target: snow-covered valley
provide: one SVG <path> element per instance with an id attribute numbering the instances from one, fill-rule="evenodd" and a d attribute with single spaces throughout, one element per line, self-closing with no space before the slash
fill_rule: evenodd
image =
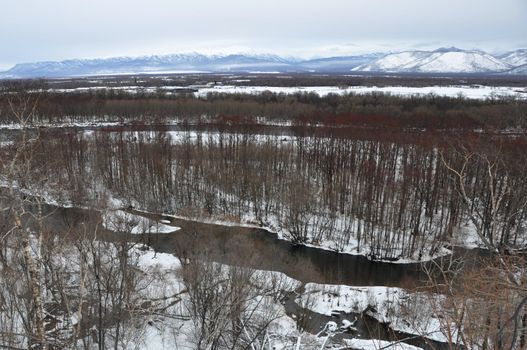
<path id="1" fill-rule="evenodd" d="M 1 212 L 0 305 L 18 305 L 14 308 L 0 307 L 0 342 L 12 348 L 32 347 L 31 343 L 46 343 L 58 348 L 181 349 L 412 349 L 479 348 L 496 339 L 495 334 L 522 303 L 524 276 L 521 252 L 526 243 L 524 165 L 523 98 L 506 94 L 513 88 L 471 87 L 484 92 L 478 98 L 375 94 L 331 94 L 338 87 L 276 88 L 281 94 L 261 92 L 258 86 L 243 86 L 245 94 L 233 94 L 239 87 L 216 84 L 203 87 L 219 94 L 153 97 L 138 90 L 129 95 L 58 90 L 43 97 L 44 113 L 22 118 L 28 107 L 15 108 L 10 98 L 4 105 L 13 110 L 0 127 Z M 522 337 L 509 328 L 501 328 L 505 341 Z M 504 112 L 503 123 L 488 122 L 487 116 Z M 316 94 L 295 94 L 312 88 Z M 168 117 L 174 109 L 186 114 Z M 30 100 L 39 93 L 36 89 L 27 95 Z"/>

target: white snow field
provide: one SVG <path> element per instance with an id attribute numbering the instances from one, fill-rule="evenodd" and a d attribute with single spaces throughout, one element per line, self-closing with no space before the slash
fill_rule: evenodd
<path id="1" fill-rule="evenodd" d="M 292 87 L 258 86 L 220 85 L 208 86 L 181 86 L 149 87 L 145 88 L 136 86 L 129 86 L 111 87 L 101 86 L 86 88 L 64 89 L 50 89 L 49 91 L 61 93 L 76 92 L 84 92 L 107 89 L 120 90 L 131 93 L 144 92 L 153 93 L 157 91 L 163 91 L 168 94 L 171 94 L 178 89 L 195 89 L 194 96 L 204 98 L 210 93 L 242 94 L 259 94 L 267 91 L 278 94 L 315 93 L 322 97 L 331 94 L 365 94 L 380 93 L 406 97 L 417 96 L 424 96 L 432 94 L 439 96 L 454 97 L 463 97 L 471 99 L 478 99 L 483 100 L 488 98 L 507 97 L 515 97 L 521 99 L 527 99 L 527 87 L 522 87 L 467 85 L 437 86 L 412 87 L 404 86 L 385 86 L 381 87 L 373 86 L 351 86 L 347 87 L 329 86 L 304 86 Z"/>
<path id="2" fill-rule="evenodd" d="M 342 95 L 352 93 L 361 95 L 362 94 L 380 93 L 406 97 L 413 96 L 423 96 L 431 94 L 440 96 L 455 97 L 461 96 L 472 99 L 483 99 L 495 97 L 510 97 L 514 96 L 523 99 L 527 99 L 527 88 L 521 89 L 514 87 L 504 87 L 482 86 L 478 85 L 470 86 L 463 86 L 436 86 L 418 87 L 396 86 L 377 87 L 357 86 L 342 88 L 334 86 L 292 87 L 247 86 L 217 86 L 200 89 L 195 93 L 199 96 L 204 97 L 209 93 L 244 93 L 257 94 L 266 91 L 277 93 L 291 94 L 298 93 L 315 93 L 321 96 L 326 96 L 329 94 L 337 94 Z"/>

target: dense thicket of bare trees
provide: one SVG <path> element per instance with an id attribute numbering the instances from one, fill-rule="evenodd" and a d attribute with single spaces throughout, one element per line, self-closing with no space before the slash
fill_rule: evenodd
<path id="1" fill-rule="evenodd" d="M 502 137 L 492 139 L 466 134 L 462 143 L 456 135 L 434 141 L 431 135 L 418 136 L 402 135 L 395 141 L 386 141 L 309 136 L 303 137 L 260 135 L 232 132 L 181 132 L 170 134 L 163 132 L 98 132 L 87 135 L 79 133 L 49 137 L 41 146 L 44 153 L 56 155 L 61 162 L 40 175 L 54 179 L 72 200 L 103 195 L 102 188 L 134 205 L 147 210 L 180 213 L 197 210 L 208 216 L 244 218 L 285 230 L 294 242 L 319 244 L 324 241 L 335 242 L 334 249 L 341 249 L 353 243 L 358 252 L 365 245 L 373 258 L 387 258 L 415 257 L 436 252 L 462 226 L 489 240 L 500 249 L 515 248 L 523 244 L 525 237 L 525 201 L 527 188 L 524 177 L 525 139 Z M 450 169 L 462 169 L 463 174 L 453 173 Z M 489 161 L 494 161 L 490 172 L 487 166 Z M 466 157 L 467 146 L 473 156 Z"/>
<path id="2" fill-rule="evenodd" d="M 65 225 L 60 219 L 50 222 L 46 219 L 56 214 L 50 211 L 45 202 L 51 198 L 59 199 L 65 189 L 60 187 L 60 179 L 49 175 L 53 167 L 61 168 L 64 163 L 46 153 L 46 141 L 39 132 L 29 132 L 39 96 L 21 89 L 8 100 L 12 116 L 22 128 L 10 145 L 1 151 L 0 227 L 0 347 L 7 349 L 129 348 L 128 344 L 136 335 L 138 327 L 128 327 L 136 316 L 150 312 L 142 306 L 144 301 L 142 292 L 154 277 L 141 275 L 138 267 L 136 247 L 125 239 L 109 243 L 101 240 L 97 235 L 101 219 L 87 220 L 80 225 L 73 225 L 58 229 Z M 104 204 L 104 200 L 99 200 L 98 204 Z"/>
<path id="3" fill-rule="evenodd" d="M 268 122 L 285 121 L 292 123 L 338 126 L 346 125 L 357 126 L 400 128 L 457 129 L 470 129 L 489 128 L 496 129 L 526 127 L 527 101 L 510 97 L 498 97 L 481 100 L 445 97 L 434 95 L 402 97 L 379 93 L 360 95 L 350 94 L 340 95 L 332 94 L 322 97 L 315 93 L 279 94 L 268 92 L 256 95 L 250 94 L 210 94 L 202 99 L 191 94 L 181 94 L 169 95 L 163 92 L 148 93 L 144 92 L 129 93 L 124 90 L 103 89 L 67 94 L 40 91 L 39 111 L 34 116 L 37 122 L 91 122 L 96 120 L 136 122 L 204 122 L 209 123 L 222 122 L 254 124 L 264 121 Z M 12 120 L 7 98 L 8 94 L 0 94 L 0 123 L 6 123 Z M 43 85 L 29 86 L 32 91 L 42 90 Z M 5 91 L 9 92 L 10 86 L 5 86 Z"/>

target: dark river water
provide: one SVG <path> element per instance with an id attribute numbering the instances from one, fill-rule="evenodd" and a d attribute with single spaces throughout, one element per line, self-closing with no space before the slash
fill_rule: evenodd
<path id="1" fill-rule="evenodd" d="M 151 235 L 147 238 L 148 244 L 156 250 L 161 252 L 174 253 L 181 257 L 197 255 L 210 260 L 230 265 L 243 266 L 258 269 L 282 272 L 293 278 L 302 282 L 313 282 L 327 284 L 345 284 L 359 286 L 396 286 L 408 288 L 417 286 L 424 277 L 418 264 L 393 264 L 381 262 L 372 262 L 365 257 L 338 253 L 317 248 L 295 245 L 287 241 L 278 239 L 276 234 L 260 228 L 229 226 L 201 223 L 193 221 L 169 218 L 162 218 L 171 221 L 172 225 L 182 227 L 177 233 L 165 235 Z"/>

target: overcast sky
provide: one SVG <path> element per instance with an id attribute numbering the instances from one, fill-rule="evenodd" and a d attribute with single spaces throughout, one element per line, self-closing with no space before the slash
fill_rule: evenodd
<path id="1" fill-rule="evenodd" d="M 445 46 L 457 46 L 463 48 L 478 48 L 494 52 L 527 47 L 527 0 L 271 0 L 262 1 L 244 0 L 144 0 L 0 0 L 0 69 L 5 69 L 16 63 L 33 61 L 193 52 L 210 53 L 233 53 L 237 52 L 266 53 L 305 57 L 349 54 L 376 51 L 398 51 L 408 49 L 427 49 Z"/>

